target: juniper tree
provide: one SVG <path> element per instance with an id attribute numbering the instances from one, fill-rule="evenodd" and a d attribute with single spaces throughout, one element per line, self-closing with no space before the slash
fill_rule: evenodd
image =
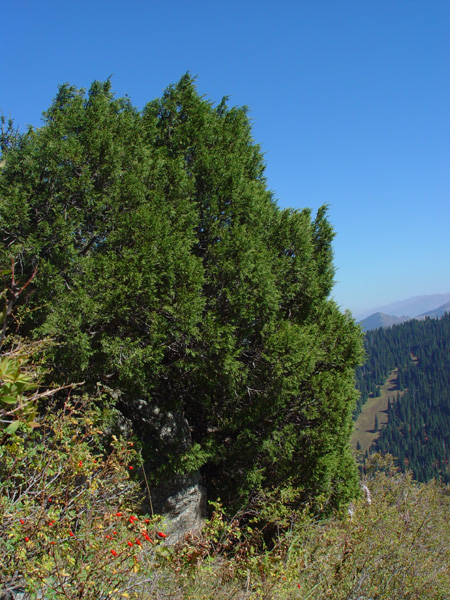
<path id="1" fill-rule="evenodd" d="M 114 98 L 109 82 L 95 82 L 87 93 L 66 84 L 61 86 L 39 129 L 30 129 L 9 152 L 0 175 L 1 260 L 13 256 L 26 279 L 38 264 L 38 272 L 20 322 L 23 334 L 52 335 L 58 342 L 53 358 L 52 377 L 64 381 L 84 379 L 88 388 L 100 382 L 120 391 L 123 407 L 141 397 L 159 409 L 183 416 L 189 423 L 197 459 L 211 493 L 242 502 L 253 490 L 290 487 L 297 501 L 320 495 L 332 503 L 344 501 L 357 491 L 356 469 L 348 447 L 355 398 L 354 368 L 361 358 L 360 332 L 350 317 L 330 298 L 334 274 L 332 249 L 333 231 L 323 206 L 314 217 L 309 210 L 280 210 L 266 185 L 263 154 L 253 138 L 246 108 L 229 107 L 227 99 L 216 105 L 200 97 L 189 74 L 139 112 L 127 100 Z M 172 448 L 165 456 L 156 435 L 147 450 L 157 465 L 180 470 L 186 457 Z"/>

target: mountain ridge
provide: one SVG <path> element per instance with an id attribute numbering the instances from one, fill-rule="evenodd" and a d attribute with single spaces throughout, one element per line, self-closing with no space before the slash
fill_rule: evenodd
<path id="1" fill-rule="evenodd" d="M 432 310 L 426 312 L 416 317 L 403 316 L 399 317 L 379 312 L 373 314 L 358 322 L 361 326 L 363 331 L 368 331 L 382 327 L 385 328 L 400 324 L 413 319 L 419 320 L 423 320 L 427 318 L 440 318 L 450 311 L 450 301 Z"/>
<path id="2" fill-rule="evenodd" d="M 356 317 L 357 321 L 360 322 L 370 316 L 377 313 L 381 313 L 401 318 L 406 314 L 411 318 L 422 316 L 426 313 L 437 309 L 450 301 L 450 292 L 446 293 L 416 296 L 403 300 L 395 301 L 386 305 L 375 307 L 359 313 Z"/>
<path id="3" fill-rule="evenodd" d="M 448 312 L 450 312 L 450 301 L 449 301 L 433 310 L 431 310 L 422 314 L 417 317 L 418 320 L 423 319 L 427 317 L 438 318 L 443 316 Z"/>
<path id="4" fill-rule="evenodd" d="M 395 324 L 399 324 L 411 319 L 411 317 L 407 316 L 398 317 L 394 315 L 391 315 L 380 312 L 377 312 L 358 322 L 364 331 L 367 331 L 380 328 L 390 327 Z"/>

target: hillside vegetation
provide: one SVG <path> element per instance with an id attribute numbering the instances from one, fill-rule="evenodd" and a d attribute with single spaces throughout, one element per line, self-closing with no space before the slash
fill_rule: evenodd
<path id="1" fill-rule="evenodd" d="M 287 509 L 281 498 L 258 496 L 252 503 L 251 511 L 226 520 L 218 502 L 203 532 L 187 537 L 175 546 L 167 546 L 162 520 L 141 512 L 142 490 L 130 477 L 130 466 L 139 467 L 139 456 L 129 442 L 97 429 L 115 419 L 113 407 L 93 411 L 81 402 L 66 402 L 64 409 L 41 420 L 39 427 L 24 435 L 10 437 L 0 445 L 0 551 L 3 557 L 0 567 L 0 593 L 14 592 L 19 600 L 33 600 L 40 597 L 70 600 L 169 599 L 306 600 L 373 598 L 380 600 L 450 599 L 450 528 L 449 524 L 450 490 L 434 482 L 423 485 L 396 471 L 390 459 L 373 456 L 366 466 L 363 495 L 349 506 L 348 511 L 325 517 L 321 511 Z"/>
<path id="2" fill-rule="evenodd" d="M 389 403 L 396 399 L 399 393 L 398 388 L 398 372 L 396 368 L 389 376 L 383 385 L 378 388 L 378 394 L 370 396 L 362 407 L 360 412 L 356 419 L 351 441 L 353 448 L 364 453 L 369 451 L 378 438 L 382 427 L 387 423 Z"/>
<path id="3" fill-rule="evenodd" d="M 0 581 L 3 598 L 17 597 L 26 600 L 42 597 L 71 600 L 143 599 L 205 600 L 210 598 L 248 600 L 375 598 L 382 600 L 449 599 L 450 579 L 448 568 L 450 557 L 450 490 L 434 482 L 423 485 L 396 471 L 390 458 L 373 455 L 366 465 L 362 496 L 342 511 L 330 516 L 325 507 L 293 509 L 280 494 L 256 495 L 249 507 L 227 520 L 220 502 L 213 505 L 214 511 L 203 531 L 186 537 L 174 546 L 167 546 L 162 518 L 142 513 L 143 489 L 130 476 L 141 462 L 133 444 L 114 432 L 117 415 L 115 407 L 104 400 L 102 410 L 87 399 L 70 399 L 29 426 L 24 418 L 19 433 L 3 436 L 0 447 Z M 34 376 L 22 366 L 21 373 L 31 385 Z M 12 367 L 18 359 L 16 354 L 2 358 Z M 28 348 L 16 344 L 22 356 Z"/>
<path id="4" fill-rule="evenodd" d="M 381 452 L 388 452 L 397 457 L 400 467 L 411 469 L 415 478 L 421 481 L 428 481 L 433 477 L 449 483 L 450 405 L 450 314 L 437 319 L 412 320 L 388 329 L 380 329 L 365 333 L 365 345 L 367 353 L 367 361 L 357 372 L 357 385 L 361 392 L 360 405 L 370 397 L 380 396 L 382 384 L 393 369 L 397 369 L 397 392 L 390 395 L 387 405 L 387 421 L 380 431 L 375 446 Z"/>
<path id="5" fill-rule="evenodd" d="M 332 229 L 323 206 L 314 217 L 309 210 L 280 210 L 265 185 L 263 153 L 252 139 L 246 108 L 230 108 L 225 98 L 217 107 L 198 95 L 193 79 L 187 75 L 139 112 L 128 99 L 115 99 L 109 82 L 94 82 L 88 92 L 64 84 L 46 113 L 42 127 L 19 135 L 11 125 L 2 129 L 0 183 L 0 251 L 2 286 L 0 299 L 0 592 L 5 600 L 208 599 L 394 599 L 449 598 L 449 489 L 434 483 L 420 484 L 395 470 L 390 458 L 372 457 L 362 483 L 349 444 L 356 398 L 354 373 L 363 356 L 361 331 L 348 313 L 343 315 L 331 297 L 333 282 Z M 170 546 L 163 517 L 152 511 L 156 489 L 190 474 L 201 474 L 210 502 L 209 519 L 202 530 Z"/>

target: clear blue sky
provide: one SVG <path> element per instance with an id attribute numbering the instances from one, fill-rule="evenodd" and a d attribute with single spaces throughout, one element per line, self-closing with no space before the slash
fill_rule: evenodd
<path id="1" fill-rule="evenodd" d="M 111 76 L 116 95 L 128 95 L 139 109 L 188 71 L 197 76 L 198 90 L 215 102 L 228 95 L 232 104 L 250 106 L 255 138 L 266 154 L 268 183 L 282 207 L 317 209 L 323 202 L 330 205 L 330 218 L 337 233 L 334 246 L 337 271 L 334 295 L 339 304 L 355 312 L 417 295 L 450 292 L 450 0 L 436 0 L 130 0 L 123 2 L 112 0 L 17 0 L 2 4 L 2 53 L 0 63 L 0 108 L 20 125 L 40 125 L 40 117 L 56 93 L 58 84 L 66 82 L 82 87 Z"/>

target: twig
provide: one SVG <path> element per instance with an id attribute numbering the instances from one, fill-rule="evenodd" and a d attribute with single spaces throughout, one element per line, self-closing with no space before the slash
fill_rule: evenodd
<path id="1" fill-rule="evenodd" d="M 143 472 L 146 485 L 149 499 L 151 514 L 152 518 L 154 517 L 154 513 L 153 508 L 151 494 L 149 485 L 143 461 L 142 454 L 140 451 L 139 454 L 141 465 Z"/>

